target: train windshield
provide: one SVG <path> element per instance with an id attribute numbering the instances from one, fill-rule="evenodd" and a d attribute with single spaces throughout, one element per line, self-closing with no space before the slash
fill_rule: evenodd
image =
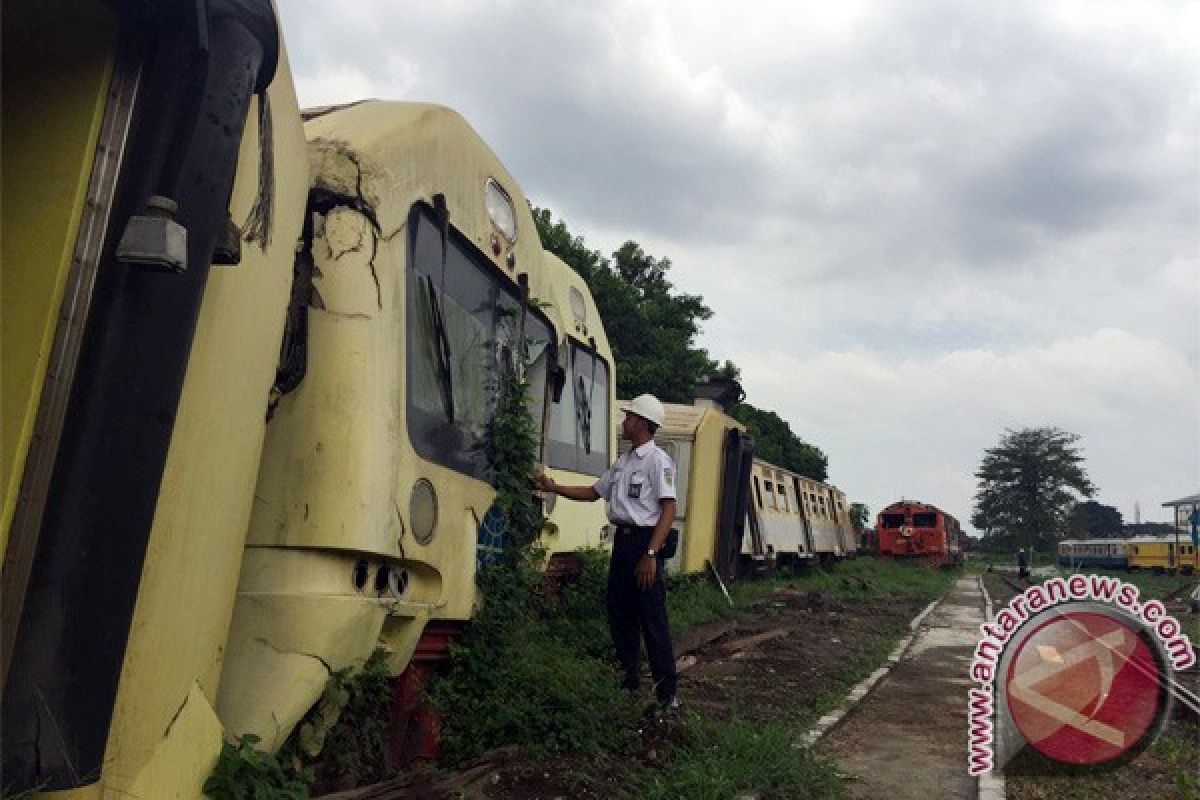
<path id="1" fill-rule="evenodd" d="M 905 518 L 904 514 L 888 513 L 882 515 L 882 524 L 885 529 L 897 529 L 903 527 L 905 523 Z"/>
<path id="2" fill-rule="evenodd" d="M 931 528 L 936 527 L 936 514 L 929 512 L 913 513 L 913 526 L 919 528 Z"/>
<path id="3" fill-rule="evenodd" d="M 518 295 L 465 239 L 452 229 L 443 248 L 442 236 L 429 208 L 418 204 L 410 216 L 410 255 L 407 281 L 407 425 L 415 451 L 424 458 L 481 480 L 487 480 L 485 436 L 495 405 L 496 388 L 502 373 L 516 369 L 522 314 Z M 528 360 L 529 408 L 540 423 L 544 406 L 547 366 L 553 347 L 550 326 L 532 309 L 524 315 L 524 343 Z"/>
<path id="4" fill-rule="evenodd" d="M 585 347 L 573 341 L 570 346 L 567 380 L 564 385 L 561 400 L 554 412 L 549 428 L 547 447 L 547 464 L 552 467 L 598 476 L 609 466 L 610 419 L 609 398 L 609 369 L 604 360 Z"/>

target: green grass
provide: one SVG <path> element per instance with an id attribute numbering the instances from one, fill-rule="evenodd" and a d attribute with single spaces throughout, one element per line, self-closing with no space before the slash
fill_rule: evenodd
<path id="1" fill-rule="evenodd" d="M 931 600 L 941 596 L 953 582 L 957 572 L 934 569 L 921 565 L 862 557 L 838 563 L 831 571 L 814 567 L 796 576 L 779 575 L 757 580 L 740 580 L 728 585 L 732 606 L 712 579 L 704 574 L 672 577 L 669 582 L 668 611 L 673 632 L 677 634 L 705 622 L 734 617 L 738 610 L 754 605 L 782 587 L 819 593 L 849 600 L 875 600 L 890 597 L 908 597 Z"/>
<path id="2" fill-rule="evenodd" d="M 1153 744 L 1153 749 L 1167 764 L 1171 775 L 1184 800 L 1200 800 L 1200 759 L 1200 736 L 1195 733 L 1189 736 L 1171 731 L 1167 731 Z"/>
<path id="3" fill-rule="evenodd" d="M 685 719 L 687 741 L 669 750 L 665 765 L 658 769 L 645 769 L 631 774 L 629 796 L 649 800 L 728 800 L 746 792 L 765 800 L 769 798 L 841 798 L 847 796 L 843 777 L 832 763 L 816 756 L 809 750 L 795 745 L 803 732 L 795 726 L 780 722 L 764 723 L 737 719 L 721 722 L 688 714 Z"/>
<path id="4" fill-rule="evenodd" d="M 505 585 L 489 586 L 491 599 L 453 655 L 450 672 L 435 683 L 431 695 L 446 717 L 441 740 L 444 766 L 455 766 L 494 748 L 514 744 L 535 757 L 585 753 L 599 762 L 622 757 L 639 726 L 640 701 L 618 690 L 604 608 L 607 563 L 603 552 L 583 553 L 583 575 L 556 599 L 548 601 L 540 591 L 539 576 L 523 573 L 503 578 Z M 907 628 L 903 619 L 875 634 L 864 650 L 843 664 L 837 674 L 823 678 L 827 689 L 804 708 L 790 708 L 788 719 L 768 723 L 739 720 L 735 704 L 733 721 L 722 723 L 687 714 L 685 741 L 671 747 L 661 768 L 630 771 L 633 798 L 727 798 L 746 788 L 759 791 L 761 797 L 842 797 L 842 779 L 831 765 L 794 746 L 811 722 L 840 703 L 849 688 L 879 666 Z M 802 575 L 738 581 L 729 586 L 733 607 L 709 576 L 671 577 L 668 592 L 669 614 L 676 634 L 696 625 L 733 616 L 783 587 L 866 603 L 899 597 L 922 601 L 936 598 L 948 588 L 956 575 L 915 565 L 864 558 L 841 563 L 831 571 L 813 570 Z"/>

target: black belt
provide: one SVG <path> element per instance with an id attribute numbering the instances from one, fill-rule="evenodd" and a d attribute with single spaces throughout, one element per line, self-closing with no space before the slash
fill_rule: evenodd
<path id="1" fill-rule="evenodd" d="M 631 524 L 616 522 L 614 523 L 617 533 L 652 533 L 655 527 L 654 525 L 644 526 L 639 526 Z"/>

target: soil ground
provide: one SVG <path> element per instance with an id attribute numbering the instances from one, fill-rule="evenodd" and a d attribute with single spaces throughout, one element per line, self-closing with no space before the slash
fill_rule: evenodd
<path id="1" fill-rule="evenodd" d="M 967 729 L 965 716 L 969 661 L 979 637 L 978 627 L 984 620 L 982 594 L 975 576 L 960 577 L 952 591 L 925 620 L 906 655 L 818 746 L 818 751 L 836 761 L 854 780 L 849 789 L 853 797 L 886 800 L 945 800 L 976 797 L 976 780 L 966 773 Z"/>
<path id="2" fill-rule="evenodd" d="M 1158 741 L 1132 760 L 1110 771 L 1086 774 L 1064 774 L 1059 766 L 1030 751 L 1022 753 L 1006 767 L 1007 797 L 1011 800 L 1118 800 L 1129 798 L 1154 798 L 1158 800 L 1200 800 L 1200 720 L 1177 709 L 1177 713 Z M 983 577 L 996 609 L 1003 608 L 1015 594 L 1020 583 L 1005 572 L 987 572 Z M 1182 602 L 1167 603 L 1169 612 L 1182 621 L 1187 612 Z M 1183 677 L 1194 691 L 1200 690 L 1200 681 L 1195 673 Z M 1034 581 L 1043 580 L 1047 575 L 1035 575 Z"/>

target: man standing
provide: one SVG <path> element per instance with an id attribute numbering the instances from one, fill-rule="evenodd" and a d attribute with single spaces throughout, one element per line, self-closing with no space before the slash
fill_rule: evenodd
<path id="1" fill-rule="evenodd" d="M 1024 548 L 1020 548 L 1017 557 L 1019 572 L 1019 578 L 1024 579 L 1029 579 L 1028 557 Z"/>
<path id="2" fill-rule="evenodd" d="M 678 707 L 676 696 L 677 680 L 666 608 L 666 596 L 661 552 L 676 514 L 675 467 L 670 457 L 652 441 L 655 431 L 662 425 L 665 413 L 661 402 L 651 394 L 644 394 L 634 399 L 626 409 L 621 432 L 633 447 L 606 470 L 592 486 L 561 486 L 542 473 L 535 478 L 536 487 L 576 501 L 590 502 L 602 498 L 608 502 L 609 518 L 616 528 L 608 575 L 607 596 L 608 625 L 624 676 L 622 687 L 631 690 L 638 689 L 641 640 L 644 636 L 658 701 L 667 711 Z"/>

